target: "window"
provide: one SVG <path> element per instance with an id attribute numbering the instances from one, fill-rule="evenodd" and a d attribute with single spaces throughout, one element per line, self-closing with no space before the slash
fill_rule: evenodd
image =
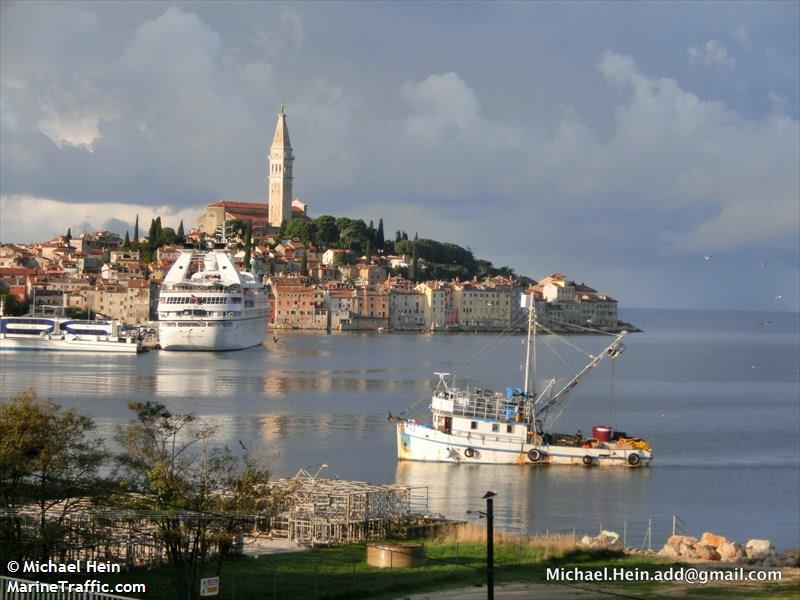
<path id="1" fill-rule="evenodd" d="M 477 430 L 478 426 L 477 421 L 471 421 L 471 422 L 470 426 L 472 430 Z"/>
<path id="2" fill-rule="evenodd" d="M 499 432 L 499 423 L 493 423 L 492 426 L 492 432 Z"/>
<path id="3" fill-rule="evenodd" d="M 507 424 L 506 428 L 506 432 L 509 433 L 513 433 L 513 426 L 509 424 Z"/>

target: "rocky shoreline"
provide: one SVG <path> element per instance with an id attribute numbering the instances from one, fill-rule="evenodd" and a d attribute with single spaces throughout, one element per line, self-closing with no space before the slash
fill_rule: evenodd
<path id="1" fill-rule="evenodd" d="M 579 545 L 588 548 L 598 548 L 615 549 L 631 554 L 655 556 L 683 561 L 715 562 L 766 567 L 800 567 L 800 549 L 791 549 L 778 554 L 772 542 L 765 539 L 750 539 L 744 545 L 711 532 L 704 532 L 700 538 L 686 535 L 671 535 L 660 550 L 644 550 L 634 547 L 622 547 L 620 536 L 617 532 L 603 530 L 596 536 L 585 536 L 579 541 Z"/>

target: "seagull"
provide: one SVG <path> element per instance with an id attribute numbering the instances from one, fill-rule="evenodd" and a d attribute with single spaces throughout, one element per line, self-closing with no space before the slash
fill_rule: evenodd
<path id="1" fill-rule="evenodd" d="M 704 258 L 704 260 L 708 261 L 712 258 L 714 257 L 711 255 L 705 255 Z"/>
<path id="2" fill-rule="evenodd" d="M 763 266 L 767 266 L 769 264 L 765 261 L 764 261 L 760 264 Z"/>
<path id="3" fill-rule="evenodd" d="M 775 300 L 781 300 L 785 297 L 781 294 L 779 294 L 775 296 Z"/>

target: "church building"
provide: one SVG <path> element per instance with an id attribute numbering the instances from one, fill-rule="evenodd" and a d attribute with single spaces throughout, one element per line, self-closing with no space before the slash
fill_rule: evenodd
<path id="1" fill-rule="evenodd" d="M 225 201 L 221 200 L 208 205 L 204 213 L 198 220 L 197 232 L 211 237 L 218 231 L 222 231 L 226 223 L 232 220 L 242 220 L 251 222 L 255 236 L 263 235 L 269 232 L 278 230 L 284 222 L 300 219 L 308 220 L 307 205 L 298 198 L 292 199 L 294 157 L 286 121 L 285 105 L 282 105 L 278 118 L 271 148 L 269 154 L 269 165 L 267 181 L 267 203 Z"/>

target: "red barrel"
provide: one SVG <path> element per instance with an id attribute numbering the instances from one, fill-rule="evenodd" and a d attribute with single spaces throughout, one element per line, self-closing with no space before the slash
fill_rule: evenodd
<path id="1" fill-rule="evenodd" d="M 612 433 L 612 428 L 608 426 L 592 426 L 592 436 L 599 442 L 606 442 L 610 441 Z"/>

